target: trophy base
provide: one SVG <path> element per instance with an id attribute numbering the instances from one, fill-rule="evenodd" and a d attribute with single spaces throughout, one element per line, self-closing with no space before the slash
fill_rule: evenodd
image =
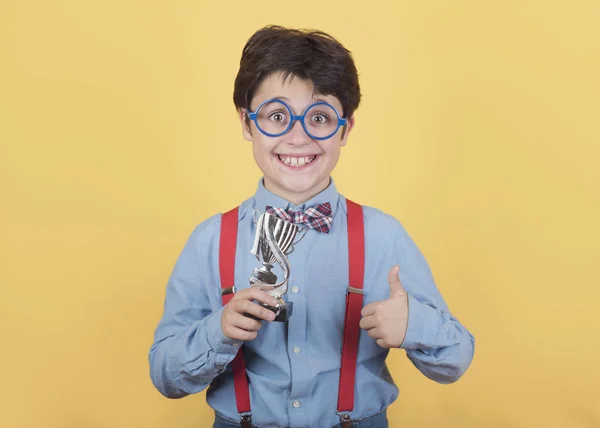
<path id="1" fill-rule="evenodd" d="M 292 302 L 288 302 L 284 304 L 276 307 L 260 303 L 262 304 L 259 305 L 275 313 L 276 317 L 273 321 L 278 322 L 286 322 L 292 314 L 293 304 Z"/>
<path id="2" fill-rule="evenodd" d="M 293 306 L 293 302 L 285 302 L 281 301 L 282 303 L 276 307 L 261 303 L 258 303 L 260 306 L 269 310 L 275 314 L 274 322 L 286 322 L 291 317 L 292 313 Z M 250 314 L 246 313 L 244 315 L 250 318 L 254 319 L 258 321 L 263 321 L 263 320 Z"/>

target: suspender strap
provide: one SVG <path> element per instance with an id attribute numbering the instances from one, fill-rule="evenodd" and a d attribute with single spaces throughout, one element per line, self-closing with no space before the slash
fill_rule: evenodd
<path id="1" fill-rule="evenodd" d="M 363 303 L 363 287 L 365 256 L 364 231 L 363 211 L 361 206 L 347 199 L 347 209 L 349 265 L 349 286 L 346 298 L 346 312 L 345 316 L 341 366 L 338 401 L 338 411 L 343 427 L 352 425 L 349 414 L 354 409 L 354 398 L 356 367 L 360 329 L 359 325 Z"/>
<path id="2" fill-rule="evenodd" d="M 237 207 L 223 214 L 221 222 L 219 257 L 219 265 L 221 285 L 222 290 L 228 289 L 233 290 L 234 285 L 235 261 L 237 237 L 238 225 L 238 207 Z M 241 346 L 232 363 L 237 410 L 241 417 L 241 423 L 243 428 L 251 426 L 251 412 L 249 390 L 245 364 Z M 224 306 L 233 298 L 233 293 L 222 294 L 222 300 Z"/>

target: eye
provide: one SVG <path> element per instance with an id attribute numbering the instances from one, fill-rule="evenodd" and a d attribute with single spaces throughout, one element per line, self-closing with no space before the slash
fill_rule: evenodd
<path id="1" fill-rule="evenodd" d="M 326 123 L 329 121 L 329 117 L 327 114 L 319 112 L 320 113 L 316 113 L 311 116 L 311 120 L 314 124 L 321 125 Z"/>
<path id="2" fill-rule="evenodd" d="M 282 111 L 274 111 L 276 112 L 272 112 L 269 116 L 269 119 L 274 122 L 278 123 L 283 122 L 286 120 L 286 116 L 284 112 Z"/>

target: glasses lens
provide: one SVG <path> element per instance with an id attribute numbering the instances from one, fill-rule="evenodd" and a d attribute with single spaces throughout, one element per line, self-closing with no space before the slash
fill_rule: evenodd
<path id="1" fill-rule="evenodd" d="M 310 108 L 305 115 L 305 122 L 306 128 L 309 134 L 315 137 L 320 138 L 328 137 L 335 133 L 338 127 L 338 117 L 335 110 L 329 105 L 320 104 Z"/>
<path id="2" fill-rule="evenodd" d="M 286 105 L 278 101 L 271 101 L 261 106 L 257 112 L 257 117 L 258 127 L 264 132 L 271 134 L 279 134 L 285 132 L 290 122 L 291 114 Z"/>

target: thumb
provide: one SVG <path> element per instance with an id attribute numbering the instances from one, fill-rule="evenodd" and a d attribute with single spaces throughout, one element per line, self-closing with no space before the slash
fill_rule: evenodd
<path id="1" fill-rule="evenodd" d="M 396 265 L 391 268 L 391 269 L 388 275 L 388 280 L 390 287 L 390 297 L 393 297 L 397 295 L 406 294 L 404 289 L 399 278 L 400 266 Z"/>

